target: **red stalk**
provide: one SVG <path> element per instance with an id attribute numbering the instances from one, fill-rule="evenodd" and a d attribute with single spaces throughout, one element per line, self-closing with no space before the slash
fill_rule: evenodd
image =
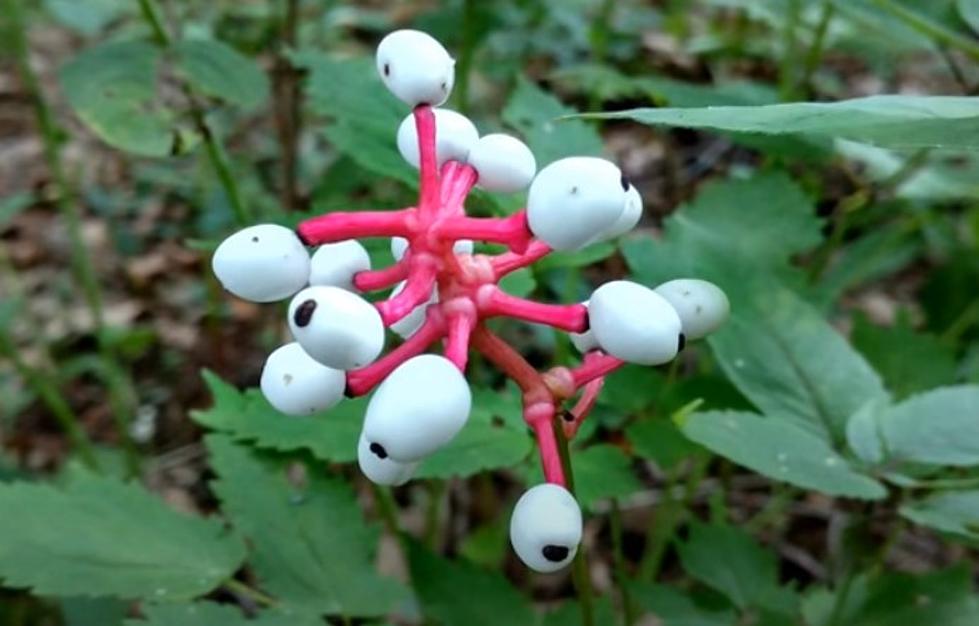
<path id="1" fill-rule="evenodd" d="M 426 218 L 433 215 L 437 212 L 440 202 L 439 177 L 436 148 L 436 128 L 435 117 L 432 107 L 428 105 L 418 105 L 413 112 L 419 145 L 420 175 L 420 186 L 419 209 L 422 216 Z"/>
<path id="2" fill-rule="evenodd" d="M 436 229 L 437 235 L 450 240 L 467 239 L 503 244 L 508 246 L 511 250 L 520 253 L 526 250 L 533 236 L 529 229 L 525 212 L 521 211 L 506 218 L 475 218 L 463 216 L 456 216 L 447 219 L 438 224 Z"/>
<path id="3" fill-rule="evenodd" d="M 486 285 L 479 290 L 478 303 L 481 313 L 485 316 L 508 316 L 526 321 L 544 324 L 571 332 L 581 333 L 588 329 L 588 309 L 582 304 L 562 305 L 555 305 L 540 303 L 507 294 L 494 285 Z"/>
<path id="4" fill-rule="evenodd" d="M 332 213 L 306 220 L 298 225 L 297 234 L 306 245 L 316 245 L 366 237 L 397 236 L 408 237 L 412 234 L 416 221 L 415 208 L 409 208 L 396 211 L 369 211 Z"/>
<path id="5" fill-rule="evenodd" d="M 521 255 L 513 252 L 507 252 L 496 256 L 491 259 L 491 263 L 497 278 L 501 278 L 509 273 L 530 265 L 551 253 L 552 249 L 545 243 L 535 239 L 529 243 L 528 247 Z"/>
<path id="6" fill-rule="evenodd" d="M 430 299 L 436 283 L 436 268 L 434 263 L 426 261 L 424 257 L 413 255 L 405 288 L 395 296 L 375 305 L 386 327 L 399 321 L 408 315 L 417 307 Z"/>
<path id="7" fill-rule="evenodd" d="M 379 270 L 370 270 L 359 272 L 353 276 L 353 284 L 356 289 L 363 292 L 379 290 L 391 287 L 407 278 L 409 271 L 409 266 L 407 259 L 403 259 L 392 266 Z"/>
<path id="8" fill-rule="evenodd" d="M 433 343 L 444 335 L 445 329 L 445 321 L 437 309 L 429 309 L 426 320 L 418 330 L 400 345 L 370 365 L 347 372 L 347 396 L 354 397 L 364 395 L 370 391 L 400 365 L 409 359 L 422 353 Z"/>

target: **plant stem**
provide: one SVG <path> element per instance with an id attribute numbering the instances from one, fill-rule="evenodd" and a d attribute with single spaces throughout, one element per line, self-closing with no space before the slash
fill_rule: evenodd
<path id="1" fill-rule="evenodd" d="M 589 570 L 583 544 L 579 548 L 574 560 L 572 576 L 577 593 L 582 614 L 582 626 L 595 626 L 593 591 L 592 589 Z M 565 478 L 567 488 L 573 495 L 575 492 L 573 470 L 571 465 L 567 439 L 560 424 L 555 419 L 552 423 Z"/>
<path id="2" fill-rule="evenodd" d="M 669 476 L 663 488 L 663 499 L 657 508 L 653 523 L 647 533 L 647 544 L 640 565 L 638 575 L 639 580 L 655 581 L 658 576 L 667 547 L 674 532 L 686 515 L 686 509 L 683 498 L 674 497 L 674 492 L 679 483 L 681 473 L 679 469 L 675 469 Z"/>
<path id="3" fill-rule="evenodd" d="M 796 71 L 796 58 L 798 54 L 798 45 L 797 32 L 801 13 L 800 0 L 788 0 L 786 9 L 787 13 L 783 36 L 783 50 L 779 73 L 779 92 L 781 101 L 789 101 L 794 99 L 796 82 L 794 78 Z"/>
<path id="4" fill-rule="evenodd" d="M 276 121 L 282 156 L 282 181 L 281 202 L 286 211 L 293 211 L 299 209 L 298 170 L 298 152 L 302 121 L 299 74 L 286 57 L 283 49 L 276 54 L 273 72 L 274 81 Z M 284 0 L 285 8 L 280 37 L 282 48 L 295 48 L 298 40 L 299 0 Z"/>
<path id="5" fill-rule="evenodd" d="M 458 62 L 456 68 L 456 101 L 460 112 L 466 115 L 470 113 L 469 98 L 471 70 L 475 51 L 476 25 L 476 0 L 463 0 L 461 32 L 462 45 Z"/>
<path id="6" fill-rule="evenodd" d="M 819 20 L 814 35 L 813 41 L 805 58 L 803 76 L 801 81 L 801 85 L 807 95 L 811 95 L 813 91 L 812 84 L 812 79 L 821 61 L 827 32 L 835 10 L 831 0 L 824 0 Z"/>
<path id="7" fill-rule="evenodd" d="M 259 591 L 236 579 L 228 579 L 223 586 L 233 593 L 247 598 L 262 606 L 271 607 L 276 605 L 277 601 L 273 598 Z"/>
<path id="8" fill-rule="evenodd" d="M 626 572 L 623 548 L 621 513 L 618 501 L 613 498 L 610 513 L 610 528 L 613 546 L 613 566 L 621 597 L 623 612 L 623 621 L 626 626 L 631 626 L 635 619 L 633 604 L 629 588 L 629 579 Z"/>
<path id="9" fill-rule="evenodd" d="M 836 594 L 832 612 L 826 626 L 843 626 L 842 619 L 846 610 L 846 606 L 855 576 L 851 568 L 846 574 L 839 589 Z"/>
<path id="10" fill-rule="evenodd" d="M 446 482 L 438 479 L 430 479 L 426 484 L 429 499 L 426 510 L 425 527 L 425 543 L 433 550 L 438 551 L 439 547 L 440 529 L 440 520 L 441 504 L 446 488 Z"/>
<path id="11" fill-rule="evenodd" d="M 975 60 L 979 60 L 979 45 L 972 40 L 957 33 L 920 15 L 914 11 L 906 8 L 891 0 L 871 0 L 875 5 L 904 22 L 913 29 L 936 42 L 952 48 L 957 48 Z"/>

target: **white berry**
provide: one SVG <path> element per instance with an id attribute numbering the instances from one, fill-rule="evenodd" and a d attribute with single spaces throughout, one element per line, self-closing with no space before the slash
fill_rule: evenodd
<path id="1" fill-rule="evenodd" d="M 386 452 L 376 444 L 371 444 L 362 432 L 358 445 L 358 464 L 364 475 L 375 484 L 387 486 L 399 486 L 409 481 L 419 463 L 402 463 L 394 460 L 387 456 Z"/>
<path id="2" fill-rule="evenodd" d="M 463 375 L 449 360 L 439 355 L 425 354 L 409 359 L 392 372 L 377 388 L 369 403 L 365 418 L 363 432 L 370 444 L 375 444 L 375 449 L 402 463 L 417 461 L 448 443 L 465 426 L 471 407 L 471 391 Z"/>
<path id="3" fill-rule="evenodd" d="M 421 31 L 405 29 L 392 32 L 383 38 L 377 49 L 376 56 L 377 69 L 386 87 L 399 99 L 413 107 L 423 104 L 438 106 L 448 98 L 454 83 L 454 61 L 446 50 L 436 39 Z"/>
<path id="4" fill-rule="evenodd" d="M 487 191 L 503 193 L 517 192 L 527 187 L 533 178 L 536 171 L 536 161 L 530 149 L 520 140 L 505 134 L 490 134 L 482 137 L 471 147 L 468 162 L 478 173 L 478 185 Z"/>
<path id="5" fill-rule="evenodd" d="M 643 365 L 658 365 L 672 360 L 681 348 L 683 340 L 681 320 L 676 311 L 663 296 L 641 285 L 627 281 L 613 281 L 600 286 L 592 295 L 589 306 L 589 323 L 596 339 L 603 351 L 622 360 Z"/>
<path id="6" fill-rule="evenodd" d="M 226 239 L 218 246 L 212 258 L 212 269 L 224 288 L 238 297 L 255 302 L 272 302 L 291 296 L 307 284 L 310 272 L 310 256 L 293 230 L 274 224 L 263 224 L 249 227 L 239 231 Z"/>
<path id="7" fill-rule="evenodd" d="M 436 156 L 439 167 L 449 160 L 466 162 L 471 148 L 479 139 L 478 131 L 472 122 L 462 114 L 446 109 L 434 109 L 436 128 Z M 403 158 L 415 168 L 419 168 L 420 156 L 418 138 L 414 115 L 410 114 L 403 121 L 397 130 L 397 147 Z"/>
<path id="8" fill-rule="evenodd" d="M 428 301 L 415 307 L 407 316 L 390 325 L 391 330 L 403 338 L 406 339 L 413 335 L 421 326 L 424 323 L 428 306 L 438 301 L 438 295 L 437 288 L 433 288 L 432 294 Z M 390 297 L 396 297 L 405 287 L 407 281 L 403 281 L 396 286 L 391 292 Z"/>
<path id="9" fill-rule="evenodd" d="M 346 370 L 364 366 L 373 361 L 382 351 L 384 340 L 384 327 L 380 315 L 372 305 L 358 296 L 340 288 L 329 286 L 311 286 L 296 295 L 290 303 L 288 314 L 289 325 L 293 335 L 306 352 L 315 360 L 332 368 Z"/>
<path id="10" fill-rule="evenodd" d="M 700 339 L 720 327 L 728 317 L 730 310 L 730 304 L 726 295 L 719 287 L 707 281 L 696 279 L 676 279 L 656 287 L 654 291 L 664 297 L 678 313 L 686 339 L 691 340 Z"/>
<path id="11" fill-rule="evenodd" d="M 311 261 L 311 268 L 309 281 L 310 285 L 333 286 L 352 291 L 353 287 L 353 276 L 359 272 L 369 270 L 371 266 L 370 258 L 365 248 L 357 240 L 347 240 L 339 242 L 321 245 L 313 255 Z"/>
<path id="12" fill-rule="evenodd" d="M 630 184 L 629 189 L 626 193 L 625 199 L 624 210 L 616 221 L 603 235 L 601 239 L 606 240 L 614 239 L 623 235 L 632 230 L 638 223 L 642 216 L 643 206 L 643 202 L 641 196 L 635 186 Z"/>
<path id="13" fill-rule="evenodd" d="M 409 243 L 407 239 L 400 237 L 393 237 L 391 240 L 391 252 L 396 261 L 401 261 L 409 247 Z M 461 239 L 454 242 L 453 246 L 453 250 L 456 255 L 472 254 L 474 250 L 474 241 Z"/>
<path id="14" fill-rule="evenodd" d="M 600 348 L 596 339 L 595 339 L 593 331 L 589 329 L 583 333 L 569 333 L 569 337 L 572 343 L 581 354 L 585 354 L 591 351 Z M 587 309 L 589 301 L 582 303 Z"/>
<path id="15" fill-rule="evenodd" d="M 545 483 L 533 487 L 524 493 L 518 501 L 512 513 L 510 524 L 510 542 L 519 557 L 530 569 L 544 573 L 554 572 L 568 565 L 575 557 L 582 535 L 582 515 L 579 507 L 573 496 L 564 488 L 555 484 Z"/>
<path id="16" fill-rule="evenodd" d="M 269 355 L 262 371 L 260 386 L 262 393 L 272 406 L 279 411 L 288 415 L 301 416 L 310 415 L 332 408 L 343 398 L 346 382 L 344 372 L 322 365 L 309 356 L 298 343 L 294 342 L 279 347 Z"/>
<path id="17" fill-rule="evenodd" d="M 575 250 L 599 239 L 616 224 L 625 209 L 627 188 L 631 187 L 616 165 L 606 160 L 593 157 L 569 157 L 550 164 L 537 175 L 530 187 L 527 200 L 527 213 L 530 230 L 539 238 L 556 250 Z"/>

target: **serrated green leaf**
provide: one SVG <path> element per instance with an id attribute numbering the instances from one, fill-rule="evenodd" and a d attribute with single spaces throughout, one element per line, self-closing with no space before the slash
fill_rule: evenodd
<path id="1" fill-rule="evenodd" d="M 885 442 L 890 458 L 905 462 L 962 466 L 979 465 L 979 386 L 965 385 L 938 389 L 914 396 L 884 411 L 879 417 Z"/>
<path id="2" fill-rule="evenodd" d="M 697 108 L 647 108 L 609 113 L 585 114 L 587 118 L 610 119 L 632 119 L 643 124 L 712 130 L 779 135 L 794 134 L 841 138 L 900 149 L 953 148 L 979 151 L 979 100 L 970 97 L 881 95 L 829 103 L 806 102 L 755 106 L 721 106 Z"/>
<path id="3" fill-rule="evenodd" d="M 593 126 L 579 120 L 569 120 L 555 121 L 559 117 L 576 113 L 555 98 L 522 76 L 502 113 L 503 120 L 509 125 L 518 130 L 534 154 L 539 169 L 556 160 L 570 156 L 601 156 L 605 148 L 600 136 Z"/>
<path id="4" fill-rule="evenodd" d="M 853 344 L 882 376 L 888 387 L 898 398 L 955 382 L 957 365 L 954 352 L 935 335 L 913 331 L 904 319 L 899 319 L 895 326 L 887 328 L 872 324 L 863 316 L 856 316 L 851 339 Z"/>
<path id="5" fill-rule="evenodd" d="M 903 505 L 900 510 L 901 515 L 918 525 L 926 526 L 940 531 L 968 537 L 972 539 L 979 539 L 979 490 L 940 493 Z"/>
<path id="6" fill-rule="evenodd" d="M 8 483 L 0 486 L 0 575 L 8 587 L 30 587 L 35 593 L 62 596 L 110 596 L 122 598 L 146 598 L 169 601 L 189 599 L 207 593 L 232 575 L 246 555 L 242 541 L 227 531 L 219 520 L 195 518 L 169 509 L 163 502 L 139 486 L 88 474 L 79 474 L 63 490 L 44 484 Z"/>
<path id="7" fill-rule="evenodd" d="M 404 589 L 396 581 L 378 575 L 373 564 L 373 553 L 379 534 L 376 527 L 365 523 L 352 489 L 342 481 L 324 476 L 322 467 L 308 467 L 305 484 L 299 486 L 289 479 L 287 464 L 263 457 L 234 443 L 226 436 L 210 435 L 206 439 L 212 465 L 220 478 L 211 485 L 221 501 L 224 512 L 248 539 L 252 548 L 251 562 L 263 588 L 286 605 L 301 611 L 356 616 L 382 616 L 405 597 Z"/>
<path id="8" fill-rule="evenodd" d="M 525 429 L 515 429 L 502 424 L 496 425 L 490 420 L 485 420 L 473 415 L 460 433 L 446 446 L 424 460 L 415 473 L 416 478 L 463 478 L 484 471 L 516 466 L 527 457 L 533 446 L 532 440 Z"/>
<path id="9" fill-rule="evenodd" d="M 247 441 L 261 447 L 281 451 L 308 450 L 319 459 L 334 462 L 349 462 L 356 459 L 357 444 L 366 407 L 366 399 L 345 400 L 331 410 L 309 417 L 286 416 L 275 410 L 256 388 L 242 392 L 222 380 L 210 371 L 204 371 L 202 375 L 212 394 L 214 401 L 209 409 L 192 411 L 191 417 L 201 425 L 227 434 L 239 441 Z"/>
<path id="10" fill-rule="evenodd" d="M 177 66 L 191 86 L 205 95 L 251 109 L 262 105 L 268 97 L 269 85 L 266 75 L 253 61 L 222 42 L 214 40 L 198 40 L 190 39 L 174 43 L 174 50 Z"/>
<path id="11" fill-rule="evenodd" d="M 632 595 L 643 608 L 652 614 L 665 626 L 734 626 L 737 620 L 735 612 L 730 607 L 707 607 L 698 605 L 693 599 L 674 588 L 656 584 L 634 583 L 631 590 Z"/>
<path id="12" fill-rule="evenodd" d="M 746 412 L 724 411 L 712 411 L 690 415 L 681 426 L 684 433 L 691 439 L 718 454 L 770 478 L 828 494 L 865 499 L 879 499 L 886 496 L 886 491 L 881 484 L 851 467 L 848 461 L 835 452 L 823 439 L 793 425 L 787 419 L 776 417 L 765 417 Z"/>
<path id="13" fill-rule="evenodd" d="M 172 112 L 162 108 L 157 97 L 156 87 L 162 55 L 159 49 L 148 42 L 136 41 L 104 43 L 84 51 L 61 69 L 61 82 L 68 100 L 78 116 L 102 139 L 111 145 L 138 155 L 159 157 L 171 155 L 175 141 L 174 116 Z"/>
<path id="14" fill-rule="evenodd" d="M 177 605 L 147 605 L 140 608 L 146 619 L 139 620 L 133 619 L 125 621 L 125 626 L 311 626 L 322 625 L 322 620 L 314 615 L 297 613 L 287 608 L 262 611 L 254 618 L 248 620 L 237 606 L 204 602 L 198 603 Z"/>
<path id="15" fill-rule="evenodd" d="M 537 621 L 530 604 L 500 573 L 483 570 L 461 561 L 449 561 L 434 554 L 415 542 L 410 542 L 407 546 L 412 580 L 424 615 L 448 626 L 496 626 L 500 624 L 533 624 Z"/>

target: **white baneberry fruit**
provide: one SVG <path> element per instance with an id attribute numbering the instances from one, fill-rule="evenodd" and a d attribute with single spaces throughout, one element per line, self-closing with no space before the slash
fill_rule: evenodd
<path id="1" fill-rule="evenodd" d="M 387 486 L 399 486 L 405 483 L 410 479 L 419 463 L 402 463 L 388 457 L 385 451 L 376 444 L 370 443 L 362 432 L 358 445 L 358 464 L 363 474 L 375 484 Z"/>
<path id="2" fill-rule="evenodd" d="M 653 290 L 664 297 L 678 313 L 686 339 L 691 340 L 700 339 L 720 327 L 728 317 L 730 310 L 730 303 L 725 293 L 717 286 L 707 281 L 696 279 L 676 279 L 658 286 Z"/>
<path id="3" fill-rule="evenodd" d="M 255 302 L 273 302 L 293 295 L 307 284 L 310 272 L 310 257 L 305 247 L 293 231 L 280 225 L 262 224 L 245 228 L 230 236 L 219 245 L 212 258 L 212 269 L 224 288 L 238 297 Z"/>
<path id="4" fill-rule="evenodd" d="M 382 39 L 376 51 L 376 66 L 382 80 L 388 89 L 399 99 L 413 107 L 423 104 L 437 106 L 445 102 L 453 87 L 455 61 L 438 41 L 426 33 L 415 30 L 405 29 L 392 32 Z"/>
<path id="5" fill-rule="evenodd" d="M 536 171 L 536 161 L 528 146 L 520 140 L 505 134 L 490 134 L 482 137 L 471 147 L 468 162 L 478 173 L 477 185 L 488 191 L 502 193 L 512 193 L 526 188 L 533 178 Z"/>
<path id="6" fill-rule="evenodd" d="M 346 240 L 340 242 L 321 245 L 312 256 L 309 281 L 310 285 L 333 286 L 352 291 L 354 275 L 362 271 L 367 271 L 372 267 L 369 255 L 364 247 L 357 240 Z"/>
<path id="7" fill-rule="evenodd" d="M 448 443 L 465 426 L 471 407 L 471 391 L 464 377 L 452 362 L 440 355 L 424 354 L 407 360 L 391 373 L 377 388 L 368 404 L 363 429 L 365 437 L 376 452 L 403 463 L 418 461 Z"/>
<path id="8" fill-rule="evenodd" d="M 589 306 L 589 325 L 602 351 L 622 360 L 643 365 L 658 365 L 672 360 L 683 346 L 684 339 L 680 317 L 676 311 L 664 297 L 654 291 L 636 283 L 625 281 L 612 281 L 601 286 L 592 294 Z"/>
<path id="9" fill-rule="evenodd" d="M 585 354 L 600 347 L 596 339 L 595 339 L 593 331 L 589 329 L 583 333 L 569 333 L 569 337 L 572 343 L 581 354 Z M 590 301 L 584 301 L 583 305 L 587 308 Z"/>
<path id="10" fill-rule="evenodd" d="M 358 296 L 341 288 L 329 286 L 313 286 L 305 289 L 295 296 L 289 305 L 288 320 L 293 336 L 312 358 L 329 367 L 346 370 L 364 366 L 373 361 L 382 351 L 384 340 L 384 326 L 380 315 L 374 306 Z"/>
<path id="11" fill-rule="evenodd" d="M 531 184 L 527 200 L 527 213 L 530 230 L 539 238 L 556 250 L 572 250 L 580 248 L 602 237 L 618 220 L 625 209 L 627 191 L 631 186 L 616 165 L 606 160 L 593 157 L 569 157 L 554 162 L 543 168 Z"/>
<path id="12" fill-rule="evenodd" d="M 393 237 L 391 240 L 391 252 L 396 261 L 400 261 L 404 256 L 409 246 L 408 240 L 401 237 Z M 472 254 L 474 250 L 474 241 L 461 239 L 454 242 L 453 246 L 453 250 L 456 255 Z"/>
<path id="13" fill-rule="evenodd" d="M 438 301 L 438 293 L 437 288 L 433 288 L 432 295 L 428 301 L 416 307 L 405 317 L 390 325 L 391 330 L 403 338 L 406 339 L 413 335 L 419 329 L 426 319 L 426 311 L 428 306 Z M 407 281 L 403 281 L 396 286 L 391 292 L 390 297 L 396 297 L 405 287 Z"/>
<path id="14" fill-rule="evenodd" d="M 479 139 L 478 131 L 472 122 L 462 114 L 448 109 L 434 109 L 436 128 L 436 156 L 439 167 L 449 160 L 466 162 L 471 148 Z M 414 115 L 410 114 L 403 121 L 397 130 L 397 147 L 403 158 L 415 168 L 420 168 L 420 154 Z"/>
<path id="15" fill-rule="evenodd" d="M 301 416 L 310 415 L 332 408 L 343 398 L 346 384 L 345 372 L 322 365 L 307 354 L 296 341 L 278 348 L 269 355 L 262 371 L 260 385 L 262 393 L 272 406 L 279 411 L 288 415 Z"/>
<path id="16" fill-rule="evenodd" d="M 524 493 L 518 501 L 512 513 L 510 524 L 510 541 L 520 560 L 533 570 L 544 573 L 554 572 L 568 565 L 575 556 L 582 537 L 582 513 L 574 497 L 563 487 L 548 482 L 533 487 Z"/>
<path id="17" fill-rule="evenodd" d="M 635 186 L 630 184 L 629 189 L 626 193 L 625 199 L 624 210 L 614 224 L 604 233 L 601 239 L 606 240 L 614 239 L 623 235 L 632 230 L 638 223 L 642 216 L 643 208 L 643 202 L 641 196 Z"/>

